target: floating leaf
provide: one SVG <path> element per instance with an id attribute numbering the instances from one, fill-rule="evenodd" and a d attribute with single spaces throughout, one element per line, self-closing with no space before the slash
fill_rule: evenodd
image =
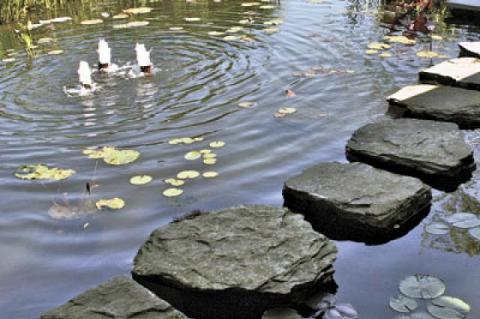
<path id="1" fill-rule="evenodd" d="M 435 58 L 440 56 L 440 54 L 436 52 L 432 51 L 419 51 L 415 54 L 419 57 L 424 58 Z"/>
<path id="2" fill-rule="evenodd" d="M 469 213 L 456 213 L 446 218 L 446 222 L 453 224 L 453 226 L 466 229 L 480 226 L 480 218 L 478 218 L 475 214 Z"/>
<path id="3" fill-rule="evenodd" d="M 204 164 L 208 165 L 212 165 L 216 164 L 216 161 L 218 161 L 214 158 L 206 158 L 208 159 L 204 159 L 203 162 Z"/>
<path id="4" fill-rule="evenodd" d="M 50 55 L 59 55 L 63 53 L 65 51 L 60 49 L 58 50 L 53 50 L 48 52 L 47 54 Z"/>
<path id="5" fill-rule="evenodd" d="M 203 156 L 204 155 L 212 153 L 212 150 L 207 149 L 204 149 L 200 150 L 200 152 Z"/>
<path id="6" fill-rule="evenodd" d="M 224 40 L 227 41 L 235 41 L 241 39 L 237 36 L 230 35 L 226 36 L 222 39 Z"/>
<path id="7" fill-rule="evenodd" d="M 214 141 L 209 144 L 209 146 L 212 148 L 221 148 L 225 146 L 225 142 L 221 141 Z"/>
<path id="8" fill-rule="evenodd" d="M 376 50 L 370 49 L 365 51 L 367 55 L 368 54 L 371 55 L 376 54 L 379 52 Z"/>
<path id="9" fill-rule="evenodd" d="M 290 114 L 292 114 L 296 112 L 297 110 L 296 108 L 290 107 L 283 107 L 279 109 L 278 109 L 277 113 L 285 115 Z"/>
<path id="10" fill-rule="evenodd" d="M 255 102 L 247 101 L 243 101 L 238 104 L 239 107 L 244 108 L 251 108 L 255 106 Z"/>
<path id="11" fill-rule="evenodd" d="M 218 176 L 219 174 L 218 172 L 212 171 L 208 171 L 206 172 L 205 172 L 201 175 L 205 178 L 214 178 Z"/>
<path id="12" fill-rule="evenodd" d="M 132 8 L 124 9 L 123 12 L 130 14 L 141 14 L 150 13 L 152 10 L 152 8 L 148 7 L 140 7 L 136 8 Z"/>
<path id="13" fill-rule="evenodd" d="M 380 50 L 392 48 L 391 47 L 389 44 L 377 42 L 373 42 L 373 43 L 368 44 L 368 48 L 374 50 Z"/>
<path id="14" fill-rule="evenodd" d="M 152 177 L 148 175 L 137 175 L 139 176 L 134 176 L 131 178 L 130 179 L 130 183 L 134 185 L 144 185 L 149 183 L 152 181 Z"/>
<path id="15" fill-rule="evenodd" d="M 447 296 L 443 296 L 439 298 L 432 300 L 431 304 L 427 306 L 428 312 L 436 318 L 441 319 L 465 319 L 470 311 L 470 307 L 467 303 L 462 300 L 458 298 Z"/>
<path id="16" fill-rule="evenodd" d="M 185 29 L 182 27 L 169 27 L 169 30 L 172 31 L 180 31 Z"/>
<path id="17" fill-rule="evenodd" d="M 138 159 L 140 155 L 139 151 L 133 150 L 118 150 L 113 147 L 103 147 L 102 149 L 96 150 L 87 149 L 82 152 L 90 158 L 95 159 L 103 158 L 104 162 L 113 165 L 123 165 L 131 163 Z"/>
<path id="18" fill-rule="evenodd" d="M 472 228 L 468 230 L 470 231 L 468 231 L 471 236 L 478 240 L 480 240 L 480 227 L 476 227 L 478 228 Z"/>
<path id="19" fill-rule="evenodd" d="M 274 5 L 263 5 L 258 8 L 266 10 L 270 9 L 274 9 L 278 7 Z"/>
<path id="20" fill-rule="evenodd" d="M 25 165 L 20 167 L 14 175 L 18 178 L 25 180 L 54 180 L 56 181 L 65 179 L 71 176 L 76 173 L 74 170 L 70 169 L 50 168 L 46 165 L 42 164 L 33 164 L 29 165 Z"/>
<path id="21" fill-rule="evenodd" d="M 384 52 L 380 54 L 379 53 L 379 57 L 383 58 L 387 58 L 392 57 L 392 54 L 388 52 Z"/>
<path id="22" fill-rule="evenodd" d="M 243 7 L 248 7 L 259 6 L 262 4 L 258 2 L 245 2 L 240 5 Z"/>
<path id="23" fill-rule="evenodd" d="M 406 277 L 405 279 L 401 281 L 399 287 L 401 292 L 405 295 L 412 298 L 431 299 L 437 298 L 442 295 L 445 291 L 445 284 L 439 279 L 435 277 L 428 275 L 417 274 L 415 275 Z"/>
<path id="24" fill-rule="evenodd" d="M 443 37 L 439 35 L 431 35 L 431 38 L 434 40 L 440 41 L 443 40 Z"/>
<path id="25" fill-rule="evenodd" d="M 125 205 L 125 203 L 123 199 L 119 198 L 113 198 L 111 199 L 102 199 L 96 202 L 96 208 L 100 210 L 104 208 L 115 209 L 120 209 L 124 207 Z"/>
<path id="26" fill-rule="evenodd" d="M 430 224 L 429 224 L 425 227 L 425 231 L 433 235 L 443 235 L 448 233 L 449 231 L 449 226 L 446 224 L 442 222 L 434 222 Z"/>
<path id="27" fill-rule="evenodd" d="M 271 34 L 279 32 L 279 28 L 277 27 L 271 27 L 264 29 L 264 32 L 268 34 Z"/>
<path id="28" fill-rule="evenodd" d="M 124 13 L 120 13 L 115 15 L 111 18 L 117 20 L 121 19 L 125 19 L 129 18 L 129 15 Z"/>
<path id="29" fill-rule="evenodd" d="M 192 179 L 196 178 L 200 175 L 199 172 L 198 172 L 194 170 L 186 170 L 177 174 L 177 178 L 180 179 Z"/>
<path id="30" fill-rule="evenodd" d="M 176 197 L 181 195 L 182 193 L 183 195 L 183 190 L 178 188 L 167 188 L 163 193 L 164 196 L 167 197 Z"/>
<path id="31" fill-rule="evenodd" d="M 197 17 L 187 17 L 183 19 L 187 22 L 196 22 L 201 20 L 201 18 Z"/>
<path id="32" fill-rule="evenodd" d="M 234 26 L 236 27 L 232 27 L 226 30 L 227 33 L 236 33 L 244 30 L 244 28 L 240 26 Z"/>
<path id="33" fill-rule="evenodd" d="M 212 31 L 208 32 L 208 35 L 213 36 L 221 36 L 225 34 L 225 32 L 217 31 Z"/>
<path id="34" fill-rule="evenodd" d="M 242 19 L 238 21 L 238 23 L 243 25 L 248 24 L 252 24 L 255 22 L 251 19 Z"/>
<path id="35" fill-rule="evenodd" d="M 414 310 L 418 307 L 418 303 L 413 299 L 406 297 L 402 295 L 398 295 L 397 297 L 390 297 L 390 301 L 389 304 L 392 309 L 399 312 L 406 313 L 410 312 Z"/>
<path id="36" fill-rule="evenodd" d="M 90 20 L 84 20 L 79 23 L 82 25 L 92 25 L 99 24 L 103 23 L 103 20 L 101 19 L 92 19 Z"/>
<path id="37" fill-rule="evenodd" d="M 214 152 L 213 154 L 210 150 L 210 152 L 203 154 L 203 158 L 206 159 L 212 159 L 217 157 L 217 156 Z"/>
<path id="38" fill-rule="evenodd" d="M 191 151 L 187 153 L 186 153 L 184 157 L 187 160 L 194 160 L 198 159 L 203 155 L 198 151 Z"/>
<path id="39" fill-rule="evenodd" d="M 169 184 L 173 186 L 182 186 L 185 182 L 185 181 L 177 179 L 171 178 L 165 180 L 165 183 Z"/>
<path id="40" fill-rule="evenodd" d="M 410 39 L 404 36 L 400 36 L 398 35 L 396 36 L 385 36 L 384 39 L 392 43 L 398 43 L 408 45 L 412 45 L 416 44 L 416 40 L 414 39 Z"/>
<path id="41" fill-rule="evenodd" d="M 2 62 L 7 63 L 11 63 L 16 61 L 16 59 L 14 58 L 6 58 L 2 59 Z"/>

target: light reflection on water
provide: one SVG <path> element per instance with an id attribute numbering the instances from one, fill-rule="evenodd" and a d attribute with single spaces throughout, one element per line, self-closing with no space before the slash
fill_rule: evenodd
<path id="1" fill-rule="evenodd" d="M 30 64 L 18 48 L 17 61 L 9 65 L 0 64 L 0 189 L 3 207 L 0 222 L 0 255 L 5 256 L 0 264 L 0 307 L 5 318 L 31 318 L 51 307 L 64 303 L 70 297 L 115 275 L 128 273 L 136 250 L 152 230 L 193 209 L 212 210 L 239 204 L 258 203 L 280 206 L 282 184 L 287 178 L 320 161 L 344 161 L 345 142 L 356 128 L 383 115 L 387 108 L 384 97 L 404 85 L 416 82 L 418 70 L 429 65 L 432 61 L 416 58 L 415 52 L 427 48 L 429 43 L 421 40 L 415 47 L 393 46 L 391 59 L 382 59 L 364 54 L 368 43 L 381 40 L 386 31 L 379 27 L 374 7 L 362 2 L 332 1 L 316 4 L 301 0 L 284 1 L 273 11 L 241 6 L 238 1 L 184 3 L 180 1 L 165 1 L 153 4 L 155 10 L 136 19 L 159 18 L 143 28 L 114 30 L 111 22 L 96 26 L 57 25 L 54 31 L 41 30 L 35 33 L 35 39 L 48 36 L 57 40 L 52 47 L 66 50 L 61 56 L 41 55 Z M 336 267 L 339 300 L 353 303 L 364 319 L 394 317 L 387 305 L 389 296 L 397 294 L 397 282 L 410 273 L 430 273 L 446 280 L 449 294 L 463 298 L 472 304 L 472 318 L 480 316 L 478 256 L 470 256 L 462 251 L 446 252 L 421 243 L 424 226 L 420 225 L 405 237 L 381 246 L 369 247 L 357 243 L 341 242 Z M 112 49 L 113 62 L 121 65 L 134 64 L 134 43 L 141 42 L 152 48 L 152 60 L 158 69 L 154 77 L 134 79 L 120 76 L 93 75 L 101 89 L 96 95 L 84 97 L 68 97 L 62 87 L 78 84 L 76 72 L 80 59 L 95 65 L 98 38 L 106 38 Z M 185 161 L 182 156 L 189 150 L 204 148 L 213 140 L 224 140 L 227 146 L 217 151 L 219 162 L 212 168 L 220 173 L 219 178 L 186 183 L 184 196 L 167 200 L 162 194 L 167 185 L 161 181 L 185 169 L 205 170 L 201 163 Z M 93 180 L 100 185 L 91 196 L 95 199 L 120 196 L 128 204 L 122 211 L 87 214 L 69 221 L 52 219 L 47 213 L 52 204 L 65 199 L 74 204 L 83 199 L 85 183 Z M 13 178 L 12 173 L 20 164 L 47 163 L 53 166 L 74 168 L 78 173 L 64 183 L 29 183 Z M 85 157 L 81 152 L 84 148 L 104 145 L 133 148 L 141 152 L 140 160 L 125 167 L 112 167 Z M 478 29 L 452 28 L 445 31 L 447 41 L 433 43 L 435 50 L 453 57 L 457 55 L 456 41 L 480 39 Z M 209 31 L 227 29 L 246 17 L 246 11 L 257 11 L 254 25 L 245 25 L 242 33 L 254 41 L 224 41 L 221 37 L 208 35 Z M 206 142 L 189 145 L 168 145 L 169 138 L 201 135 Z M 139 174 L 151 174 L 155 180 L 147 186 L 135 187 L 127 183 L 130 177 Z M 285 20 L 277 34 L 265 34 L 263 22 L 277 18 Z M 273 118 L 274 111 L 283 106 L 297 107 L 297 114 L 281 119 Z M 322 69 L 313 77 L 296 77 L 294 73 Z M 239 109 L 238 102 L 256 101 L 256 108 Z M 0 52 L 13 45 L 5 34 Z M 183 17 L 202 17 L 200 22 L 186 23 Z M 292 89 L 297 97 L 286 98 L 285 89 Z M 182 26 L 184 31 L 169 31 L 171 26 Z"/>

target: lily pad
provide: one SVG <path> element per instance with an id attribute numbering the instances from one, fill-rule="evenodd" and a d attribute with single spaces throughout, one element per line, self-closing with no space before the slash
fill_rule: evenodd
<path id="1" fill-rule="evenodd" d="M 171 178 L 167 179 L 166 178 L 165 183 L 166 183 L 176 187 L 181 186 L 185 183 L 185 181 L 177 179 Z"/>
<path id="2" fill-rule="evenodd" d="M 47 53 L 49 55 L 59 55 L 63 53 L 65 51 L 60 49 L 58 50 L 52 50 Z"/>
<path id="3" fill-rule="evenodd" d="M 240 39 L 240 37 L 232 35 L 228 35 L 228 36 L 223 37 L 223 40 L 228 41 L 235 41 Z"/>
<path id="4" fill-rule="evenodd" d="M 7 63 L 11 63 L 16 61 L 16 58 L 5 58 L 1 60 L 3 61 L 1 62 Z"/>
<path id="5" fill-rule="evenodd" d="M 387 58 L 392 57 L 392 54 L 388 52 L 384 52 L 380 54 L 379 53 L 379 57 L 383 58 Z"/>
<path id="6" fill-rule="evenodd" d="M 449 226 L 446 224 L 442 222 L 434 222 L 429 224 L 425 227 L 425 231 L 433 235 L 443 235 L 448 233 L 449 231 Z"/>
<path id="7" fill-rule="evenodd" d="M 182 27 L 169 27 L 169 30 L 172 31 L 181 31 L 185 29 Z"/>
<path id="8" fill-rule="evenodd" d="M 471 236 L 478 240 L 480 240 L 480 227 L 475 227 L 477 228 L 472 228 L 468 231 Z"/>
<path id="9" fill-rule="evenodd" d="M 463 319 L 467 317 L 470 311 L 470 307 L 467 303 L 462 300 L 458 298 L 447 296 L 443 296 L 433 300 L 427 307 L 428 312 L 433 316 L 439 319 Z"/>
<path id="10" fill-rule="evenodd" d="M 125 203 L 123 199 L 116 197 L 117 198 L 107 199 L 102 199 L 96 202 L 96 208 L 100 210 L 106 208 L 113 209 L 115 210 L 123 208 L 125 205 Z"/>
<path id="11" fill-rule="evenodd" d="M 392 309 L 398 312 L 406 313 L 410 312 L 414 310 L 418 307 L 418 303 L 413 299 L 404 296 L 399 294 L 397 297 L 390 297 L 390 301 L 389 304 Z"/>
<path id="12" fill-rule="evenodd" d="M 368 50 L 366 50 L 365 53 L 369 55 L 373 55 L 378 53 L 379 52 L 378 50 L 370 49 Z"/>
<path id="13" fill-rule="evenodd" d="M 207 165 L 212 165 L 216 164 L 217 161 L 216 158 L 207 158 L 203 160 L 203 163 Z"/>
<path id="14" fill-rule="evenodd" d="M 262 4 L 258 2 L 245 2 L 240 5 L 243 7 L 248 7 L 259 6 Z"/>
<path id="15" fill-rule="evenodd" d="M 405 36 L 395 35 L 397 36 L 385 36 L 384 39 L 389 42 L 394 43 L 398 43 L 408 45 L 414 45 L 416 44 L 416 40 L 414 39 L 410 39 Z"/>
<path id="16" fill-rule="evenodd" d="M 268 34 L 271 34 L 279 32 L 280 29 L 277 27 L 271 27 L 264 29 L 264 32 Z"/>
<path id="17" fill-rule="evenodd" d="M 187 145 L 191 144 L 195 142 L 199 142 L 203 141 L 203 138 L 201 137 L 197 137 L 193 138 L 189 137 L 182 137 L 180 138 L 176 138 L 169 140 L 168 144 L 169 143 L 171 145 L 186 144 Z"/>
<path id="18" fill-rule="evenodd" d="M 368 48 L 374 50 L 380 50 L 392 48 L 391 47 L 389 44 L 377 42 L 373 42 L 373 43 L 368 44 Z"/>
<path id="19" fill-rule="evenodd" d="M 140 157 L 140 153 L 135 150 L 118 150 L 114 147 L 104 147 L 98 150 L 87 149 L 82 152 L 90 158 L 94 159 L 98 159 L 103 158 L 104 162 L 111 165 L 125 165 L 131 163 L 135 161 Z"/>
<path id="20" fill-rule="evenodd" d="M 475 214 L 469 213 L 456 213 L 446 218 L 446 221 L 456 227 L 461 228 L 467 229 L 470 228 L 474 228 L 480 226 L 480 218 L 478 218 Z"/>
<path id="21" fill-rule="evenodd" d="M 212 148 L 223 148 L 225 146 L 225 142 L 221 141 L 214 141 L 209 144 L 209 146 Z"/>
<path id="22" fill-rule="evenodd" d="M 128 19 L 129 17 L 129 15 L 124 13 L 120 13 L 115 15 L 111 18 L 117 20 L 124 19 Z"/>
<path id="23" fill-rule="evenodd" d="M 297 112 L 297 109 L 292 107 L 283 107 L 279 109 L 278 109 L 275 115 L 277 117 L 284 117 L 284 116 L 292 114 Z"/>
<path id="24" fill-rule="evenodd" d="M 226 30 L 227 33 L 236 33 L 244 30 L 244 28 L 240 26 L 234 26 L 236 27 L 232 27 Z"/>
<path id="25" fill-rule="evenodd" d="M 424 58 L 435 58 L 440 56 L 440 54 L 436 52 L 432 51 L 419 51 L 415 54 L 419 57 Z"/>
<path id="26" fill-rule="evenodd" d="M 144 185 L 150 183 L 153 179 L 151 176 L 147 175 L 137 175 L 139 176 L 134 176 L 128 181 L 133 185 Z"/>
<path id="27" fill-rule="evenodd" d="M 167 197 L 176 197 L 181 195 L 182 193 L 183 195 L 183 190 L 178 188 L 167 188 L 163 193 L 164 196 Z"/>
<path id="28" fill-rule="evenodd" d="M 79 23 L 82 25 L 92 25 L 99 24 L 103 23 L 103 20 L 101 19 L 92 19 L 90 20 L 84 20 Z"/>
<path id="29" fill-rule="evenodd" d="M 219 174 L 218 172 L 212 171 L 208 171 L 206 172 L 205 172 L 201 175 L 205 178 L 214 178 L 218 176 Z"/>
<path id="30" fill-rule="evenodd" d="M 200 175 L 199 172 L 198 172 L 194 170 L 186 170 L 181 172 L 180 171 L 177 175 L 177 178 L 180 179 L 192 179 L 196 178 Z"/>
<path id="31" fill-rule="evenodd" d="M 187 153 L 186 153 L 184 157 L 187 160 L 195 160 L 199 159 L 202 155 L 199 151 L 191 151 Z"/>
<path id="32" fill-rule="evenodd" d="M 276 7 L 278 6 L 273 5 L 263 5 L 258 8 L 265 10 L 278 8 Z"/>
<path id="33" fill-rule="evenodd" d="M 14 174 L 17 178 L 25 180 L 50 180 L 54 181 L 63 180 L 71 176 L 76 173 L 74 170 L 70 169 L 50 168 L 46 165 L 42 164 L 32 164 L 30 165 L 25 165 L 18 168 L 16 173 Z"/>
<path id="34" fill-rule="evenodd" d="M 252 108 L 254 107 L 256 103 L 255 102 L 247 101 L 243 101 L 238 104 L 239 107 L 244 108 Z"/>
<path id="35" fill-rule="evenodd" d="M 218 156 L 214 153 L 210 152 L 203 154 L 203 158 L 206 159 L 213 159 L 217 157 Z"/>
<path id="36" fill-rule="evenodd" d="M 140 7 L 136 8 L 132 8 L 124 9 L 123 12 L 130 14 L 141 14 L 150 13 L 152 10 L 152 8 L 148 7 Z"/>
<path id="37" fill-rule="evenodd" d="M 438 297 L 444 294 L 446 288 L 444 283 L 439 279 L 435 277 L 428 275 L 417 274 L 407 277 L 401 281 L 399 287 L 401 292 L 405 295 L 412 298 L 429 299 L 433 299 Z"/>

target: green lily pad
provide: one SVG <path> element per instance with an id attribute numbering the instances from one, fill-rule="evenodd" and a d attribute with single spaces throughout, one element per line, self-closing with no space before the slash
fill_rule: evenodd
<path id="1" fill-rule="evenodd" d="M 469 213 L 456 213 L 446 218 L 446 221 L 456 227 L 465 229 L 472 228 L 480 226 L 480 218 L 478 218 L 475 214 Z"/>
<path id="2" fill-rule="evenodd" d="M 398 295 L 397 297 L 390 297 L 390 301 L 389 304 L 392 309 L 398 312 L 405 313 L 406 313 L 410 312 L 414 310 L 418 307 L 418 303 L 413 299 L 406 297 L 402 295 Z"/>
<path id="3" fill-rule="evenodd" d="M 470 307 L 467 303 L 462 300 L 458 298 L 447 296 L 443 296 L 434 300 L 426 307 L 429 313 L 436 318 L 441 319 L 465 319 L 470 311 Z"/>
<path id="4" fill-rule="evenodd" d="M 153 178 L 151 176 L 147 175 L 137 175 L 139 176 L 134 176 L 131 178 L 130 178 L 129 182 L 134 185 L 143 185 L 147 184 L 151 182 Z"/>
<path id="5" fill-rule="evenodd" d="M 225 146 L 225 142 L 221 141 L 216 141 L 212 142 L 208 145 L 212 148 L 221 148 Z"/>
<path id="6" fill-rule="evenodd" d="M 430 224 L 429 224 L 425 227 L 425 231 L 433 235 L 443 235 L 448 233 L 449 231 L 449 226 L 446 224 L 442 222 L 434 222 Z"/>
<path id="7" fill-rule="evenodd" d="M 122 11 L 129 14 L 142 14 L 149 13 L 151 12 L 153 8 L 147 7 L 139 7 L 135 8 L 131 8 L 125 9 Z"/>
<path id="8" fill-rule="evenodd" d="M 106 208 L 113 209 L 115 210 L 123 208 L 125 205 L 125 203 L 123 199 L 119 198 L 113 198 L 111 199 L 102 199 L 96 202 L 96 208 L 100 210 Z"/>
<path id="9" fill-rule="evenodd" d="M 203 155 L 199 152 L 201 151 L 191 151 L 187 153 L 186 153 L 184 157 L 187 160 L 194 160 L 198 159 Z"/>
<path id="10" fill-rule="evenodd" d="M 180 179 L 192 179 L 196 178 L 200 175 L 199 172 L 198 172 L 194 170 L 186 170 L 177 174 L 177 178 Z"/>
<path id="11" fill-rule="evenodd" d="M 216 164 L 217 161 L 216 158 L 207 158 L 203 160 L 203 163 L 207 165 L 212 165 Z"/>
<path id="12" fill-rule="evenodd" d="M 475 227 L 477 228 L 472 228 L 468 231 L 471 236 L 478 240 L 480 240 L 480 227 Z"/>
<path id="13" fill-rule="evenodd" d="M 135 150 L 118 150 L 114 147 L 104 147 L 98 150 L 87 149 L 82 152 L 90 158 L 94 159 L 98 159 L 103 158 L 104 162 L 111 165 L 125 165 L 131 163 L 135 161 L 140 157 L 140 153 Z"/>
<path id="14" fill-rule="evenodd" d="M 219 174 L 218 172 L 212 171 L 208 171 L 206 172 L 205 172 L 201 175 L 205 178 L 214 178 L 218 176 Z"/>
<path id="15" fill-rule="evenodd" d="M 412 298 L 428 299 L 432 299 L 436 298 L 444 294 L 446 288 L 444 283 L 439 279 L 435 277 L 428 275 L 417 274 L 415 275 L 406 277 L 405 279 L 401 281 L 399 287 L 401 292 L 405 295 Z"/>
<path id="16" fill-rule="evenodd" d="M 185 181 L 178 179 L 170 178 L 165 180 L 165 183 L 169 184 L 173 186 L 182 186 L 185 182 Z"/>
<path id="17" fill-rule="evenodd" d="M 174 188 L 167 188 L 163 193 L 164 196 L 167 197 L 176 197 L 181 195 L 182 193 L 183 195 L 183 191 L 182 189 Z"/>
<path id="18" fill-rule="evenodd" d="M 30 165 L 25 165 L 18 168 L 16 173 L 14 174 L 17 178 L 25 180 L 52 180 L 54 181 L 63 180 L 71 176 L 76 173 L 74 170 L 70 169 L 50 168 L 46 165 L 42 164 L 32 164 Z"/>

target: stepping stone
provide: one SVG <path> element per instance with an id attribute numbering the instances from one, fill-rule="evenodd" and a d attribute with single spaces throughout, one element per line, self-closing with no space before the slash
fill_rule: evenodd
<path id="1" fill-rule="evenodd" d="M 267 309 L 279 307 L 294 307 L 300 301 L 305 300 L 319 290 L 330 290 L 335 286 L 333 279 L 333 263 L 336 257 L 336 246 L 324 236 L 314 231 L 302 215 L 295 214 L 285 208 L 277 208 L 265 206 L 240 206 L 210 213 L 196 213 L 154 231 L 149 238 L 140 249 L 134 261 L 133 278 L 190 317 L 198 319 L 259 319 Z"/>
<path id="2" fill-rule="evenodd" d="M 465 18 L 469 17 L 475 19 L 480 17 L 480 0 L 447 0 L 446 5 L 450 10 L 453 16 L 458 17 L 465 17 Z M 476 21 L 471 21 L 474 22 Z"/>
<path id="3" fill-rule="evenodd" d="M 158 319 L 188 319 L 184 315 L 172 308 L 171 305 L 155 296 L 154 294 L 131 279 L 126 277 L 117 277 L 95 288 L 88 290 L 74 298 L 64 305 L 54 309 L 43 315 L 40 319 L 113 319 L 149 319 L 153 318 Z"/>
<path id="4" fill-rule="evenodd" d="M 455 87 L 421 84 L 404 87 L 392 95 L 387 98 L 390 104 L 398 106 L 405 110 L 405 116 L 410 117 L 452 122 L 456 123 L 463 128 L 480 128 L 480 91 L 471 90 L 467 90 Z"/>
<path id="5" fill-rule="evenodd" d="M 460 56 L 463 57 L 469 57 L 480 58 L 480 41 L 478 42 L 460 42 L 459 45 L 461 51 L 460 52 Z"/>
<path id="6" fill-rule="evenodd" d="M 458 58 L 445 61 L 420 72 L 419 76 L 421 83 L 436 84 L 441 84 L 465 88 L 465 89 L 480 90 L 480 59 L 468 57 L 464 57 L 462 58 Z"/>
<path id="7" fill-rule="evenodd" d="M 314 229 L 336 240 L 351 240 L 363 242 L 370 244 L 380 244 L 399 237 L 405 234 L 420 222 L 429 210 L 432 196 L 430 187 L 415 178 L 395 174 L 360 163 L 322 163 L 306 170 L 299 175 L 287 180 L 284 186 L 283 193 L 285 200 L 285 205 L 293 211 L 304 214 L 307 220 L 312 224 Z"/>
<path id="8" fill-rule="evenodd" d="M 348 142 L 346 150 L 348 160 L 353 161 L 359 161 L 394 172 L 419 177 L 427 183 L 441 190 L 452 191 L 471 177 L 471 173 L 475 168 L 472 148 L 465 143 L 463 134 L 454 123 L 412 119 L 384 119 L 377 122 L 366 125 L 357 130 Z"/>

